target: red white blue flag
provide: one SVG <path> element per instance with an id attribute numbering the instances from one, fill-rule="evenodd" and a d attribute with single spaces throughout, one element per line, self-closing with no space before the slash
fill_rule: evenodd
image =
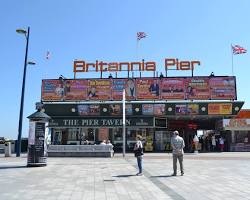
<path id="1" fill-rule="evenodd" d="M 247 49 L 244 48 L 238 45 L 232 45 L 233 54 L 235 55 L 236 54 L 240 54 L 247 53 Z"/>
<path id="2" fill-rule="evenodd" d="M 141 39 L 146 37 L 147 36 L 145 32 L 137 32 L 137 40 L 141 40 Z"/>

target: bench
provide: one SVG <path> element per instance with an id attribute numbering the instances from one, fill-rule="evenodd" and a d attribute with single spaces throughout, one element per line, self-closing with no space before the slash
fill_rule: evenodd
<path id="1" fill-rule="evenodd" d="M 113 150 L 113 146 L 111 145 L 49 145 L 48 148 L 48 157 L 112 157 L 114 152 Z"/>

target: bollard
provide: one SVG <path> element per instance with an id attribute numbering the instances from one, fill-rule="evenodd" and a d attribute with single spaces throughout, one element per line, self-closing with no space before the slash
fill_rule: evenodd
<path id="1" fill-rule="evenodd" d="M 5 144 L 5 157 L 11 157 L 11 142 L 10 141 L 6 141 Z"/>

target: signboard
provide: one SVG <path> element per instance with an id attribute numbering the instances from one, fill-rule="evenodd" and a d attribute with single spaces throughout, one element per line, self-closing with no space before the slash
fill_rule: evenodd
<path id="1" fill-rule="evenodd" d="M 250 119 L 223 119 L 223 126 L 225 130 L 248 130 L 249 132 L 250 128 Z"/>
<path id="2" fill-rule="evenodd" d="M 159 79 L 155 78 L 141 78 L 143 79 L 138 79 L 137 78 L 136 83 L 137 99 L 140 100 L 157 99 L 159 99 L 160 92 Z"/>
<path id="3" fill-rule="evenodd" d="M 58 118 L 54 119 L 49 122 L 49 127 L 122 127 L 122 117 L 109 117 L 103 118 L 67 118 L 61 119 L 63 118 Z M 142 117 L 140 118 L 126 118 L 126 126 L 130 126 L 130 127 L 134 126 L 147 127 L 153 127 L 154 125 L 153 121 L 153 117 Z"/>
<path id="4" fill-rule="evenodd" d="M 185 79 L 183 78 L 162 78 L 160 82 L 161 84 L 161 99 L 185 99 Z"/>
<path id="5" fill-rule="evenodd" d="M 125 88 L 126 100 L 184 100 L 188 99 L 193 100 L 231 100 L 237 98 L 235 77 L 228 77 L 194 77 L 166 78 L 152 78 L 114 79 L 74 79 L 42 80 L 42 101 L 93 101 L 122 100 L 122 93 Z"/>
<path id="6" fill-rule="evenodd" d="M 211 99 L 236 99 L 236 82 L 234 77 L 214 77 L 210 78 L 209 82 L 211 94 Z"/>
<path id="7" fill-rule="evenodd" d="M 91 100 L 100 100 L 98 99 L 105 100 L 111 100 L 111 80 L 107 79 L 96 79 L 91 80 L 88 80 L 88 99 Z"/>
<path id="8" fill-rule="evenodd" d="M 152 104 L 143 104 L 142 107 L 142 115 L 153 115 L 154 111 L 154 105 Z"/>
<path id="9" fill-rule="evenodd" d="M 28 155 L 27 157 L 28 165 L 37 164 L 46 164 L 45 149 L 45 144 L 46 146 L 45 139 L 45 123 L 35 122 L 35 124 L 32 121 L 31 123 L 29 133 L 30 139 L 31 139 L 28 143 Z M 35 125 L 35 129 L 34 126 L 34 124 Z"/>
<path id="10" fill-rule="evenodd" d="M 115 100 L 121 100 L 122 98 L 123 91 L 125 88 L 126 96 L 126 100 L 135 100 L 136 96 L 135 79 L 113 79 L 112 82 L 112 99 Z"/>
<path id="11" fill-rule="evenodd" d="M 187 78 L 186 81 L 186 99 L 196 99 L 205 100 L 210 99 L 210 95 L 209 80 L 208 78 L 198 77 L 193 77 L 191 78 Z"/>
<path id="12" fill-rule="evenodd" d="M 165 104 L 154 104 L 154 115 L 165 115 L 166 114 L 165 109 Z"/>
<path id="13" fill-rule="evenodd" d="M 232 103 L 209 103 L 208 106 L 208 114 L 211 115 L 231 115 L 232 113 Z"/>

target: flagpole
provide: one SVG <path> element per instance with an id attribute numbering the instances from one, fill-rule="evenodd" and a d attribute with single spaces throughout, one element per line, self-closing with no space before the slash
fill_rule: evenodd
<path id="1" fill-rule="evenodd" d="M 123 118 L 122 122 L 123 126 L 123 157 L 125 157 L 126 149 L 126 143 L 125 145 L 126 139 L 126 123 L 125 108 L 125 89 L 123 89 L 123 98 L 122 102 L 123 106 Z"/>
<path id="2" fill-rule="evenodd" d="M 234 76 L 234 63 L 233 56 L 234 58 L 233 53 L 233 45 L 231 43 L 231 48 L 232 62 L 232 76 Z"/>

